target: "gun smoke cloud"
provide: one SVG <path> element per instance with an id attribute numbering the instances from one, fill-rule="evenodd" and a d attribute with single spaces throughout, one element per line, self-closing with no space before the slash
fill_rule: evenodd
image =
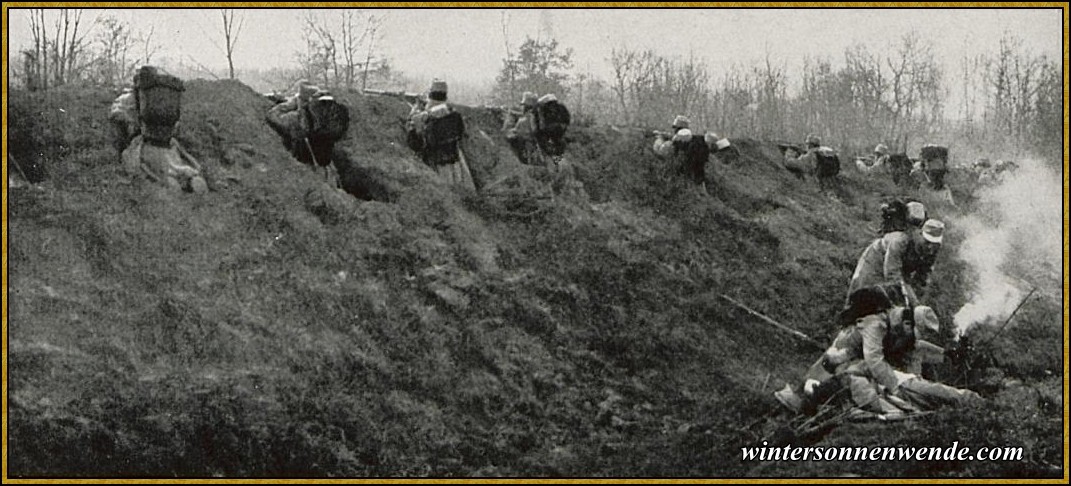
<path id="1" fill-rule="evenodd" d="M 975 325 L 998 323 L 1008 318 L 1029 290 L 1029 285 L 1043 285 L 1039 282 L 1027 282 L 1013 275 L 1045 276 L 1043 282 L 1060 281 L 1059 270 L 1062 257 L 1062 176 L 1052 168 L 1037 160 L 1026 159 L 1019 162 L 1018 170 L 1007 172 L 998 184 L 980 189 L 978 210 L 974 214 L 958 220 L 956 224 L 966 236 L 958 252 L 959 258 L 968 264 L 974 284 L 967 296 L 968 301 L 953 317 L 957 339 Z"/>

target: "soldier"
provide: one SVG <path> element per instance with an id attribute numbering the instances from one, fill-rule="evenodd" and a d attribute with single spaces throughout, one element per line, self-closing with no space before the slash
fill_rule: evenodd
<path id="1" fill-rule="evenodd" d="M 533 111 L 533 124 L 535 129 L 534 134 L 539 150 L 558 165 L 565 151 L 565 142 L 564 137 L 571 122 L 571 114 L 564 104 L 551 92 L 538 98 Z"/>
<path id="2" fill-rule="evenodd" d="M 904 153 L 891 154 L 886 161 L 886 166 L 895 184 L 902 187 L 915 187 L 915 181 L 911 176 L 913 168 L 913 161 Z"/>
<path id="3" fill-rule="evenodd" d="M 809 162 L 805 165 L 814 167 L 814 173 L 819 183 L 820 188 L 825 189 L 831 188 L 840 170 L 840 160 L 836 153 L 832 148 L 822 145 L 819 137 L 812 134 L 806 138 L 806 152 L 799 158 L 804 159 L 813 159 L 813 163 Z"/>
<path id="4" fill-rule="evenodd" d="M 139 134 L 133 138 L 121 155 L 124 166 L 133 171 L 140 170 L 152 179 L 169 187 L 199 193 L 207 191 L 208 187 L 202 173 L 202 167 L 195 158 L 180 145 L 173 135 L 181 113 L 181 94 L 184 90 L 183 82 L 178 78 L 152 66 L 139 66 L 134 78 L 135 91 L 132 98 L 137 101 L 134 108 L 139 126 Z M 123 99 L 123 94 L 117 102 L 122 117 L 128 121 L 130 97 Z"/>
<path id="5" fill-rule="evenodd" d="M 266 121 L 283 139 L 284 145 L 297 160 L 314 168 L 323 168 L 325 180 L 330 179 L 329 170 L 334 161 L 334 145 L 346 135 L 350 121 L 348 108 L 338 102 L 331 93 L 301 79 L 294 86 L 295 93 L 285 101 L 275 105 L 267 112 Z M 341 185 L 341 180 L 337 180 L 337 185 Z"/>
<path id="6" fill-rule="evenodd" d="M 426 106 L 413 105 L 407 125 L 408 142 L 410 147 L 421 156 L 422 161 L 434 170 L 445 182 L 463 187 L 470 190 L 475 190 L 475 185 L 460 145 L 465 135 L 464 121 L 460 114 L 447 103 L 447 84 L 444 80 L 434 79 L 429 89 Z"/>
<path id="7" fill-rule="evenodd" d="M 298 80 L 292 88 L 293 94 L 284 101 L 276 104 L 269 109 L 266 118 L 267 123 L 284 139 L 284 143 L 289 151 L 294 152 L 303 141 L 306 135 L 305 130 L 306 121 L 302 111 L 319 88 L 305 80 Z"/>
<path id="8" fill-rule="evenodd" d="M 508 142 L 520 161 L 528 165 L 544 166 L 560 170 L 565 148 L 564 136 L 571 121 L 571 116 L 568 110 L 552 93 L 539 97 L 533 92 L 525 92 L 522 96 L 520 113 L 508 111 L 504 125 Z"/>
<path id="9" fill-rule="evenodd" d="M 886 170 L 886 164 L 889 158 L 888 149 L 886 145 L 882 144 L 878 144 L 875 148 L 872 156 L 868 158 L 862 157 L 856 159 L 856 165 L 859 171 L 865 173 L 871 173 Z"/>
<path id="10" fill-rule="evenodd" d="M 943 240 L 944 222 L 929 218 L 921 227 L 909 226 L 903 230 L 893 230 L 872 241 L 860 257 L 849 285 L 846 307 L 851 307 L 853 294 L 860 289 L 887 282 L 902 283 L 904 298 L 909 305 L 916 305 L 919 299 L 918 294 L 927 284 Z M 924 214 L 924 208 L 919 204 L 908 210 L 908 218 L 912 220 L 917 219 L 920 208 Z M 913 209 L 915 216 L 910 214 Z"/>
<path id="11" fill-rule="evenodd" d="M 923 171 L 933 190 L 940 191 L 945 189 L 944 178 L 948 171 L 948 161 L 949 151 L 947 147 L 930 144 L 923 146 L 920 152 L 920 169 Z"/>
<path id="12" fill-rule="evenodd" d="M 881 418 L 891 419 L 902 416 L 904 411 L 915 411 L 946 405 L 967 405 L 981 402 L 982 398 L 973 391 L 960 389 L 923 379 L 920 375 L 922 364 L 943 362 L 945 350 L 924 339 L 926 333 L 936 336 L 939 332 L 939 322 L 931 307 L 923 306 L 913 307 L 893 306 L 861 318 L 844 328 L 824 354 L 808 371 L 802 387 L 802 396 L 790 384 L 775 394 L 776 398 L 791 409 L 811 413 L 814 406 L 830 397 L 838 389 L 847 388 L 856 407 L 879 414 Z"/>
<path id="13" fill-rule="evenodd" d="M 676 169 L 679 173 L 686 176 L 695 184 L 705 190 L 705 167 L 710 155 L 710 147 L 707 142 L 707 136 L 694 135 L 689 127 L 690 123 L 687 117 L 678 114 L 672 124 L 672 133 L 657 132 L 653 147 L 654 152 L 659 156 L 665 158 L 671 158 L 675 161 Z"/>
<path id="14" fill-rule="evenodd" d="M 503 129 L 506 134 L 506 139 L 517 158 L 526 165 L 545 166 L 546 164 L 538 147 L 535 136 L 534 113 L 539 99 L 535 93 L 526 91 L 522 94 L 521 107 L 522 111 L 518 114 L 511 111 L 506 113 Z"/>
<path id="15" fill-rule="evenodd" d="M 832 187 L 840 168 L 839 157 L 833 149 L 821 144 L 821 140 L 817 135 L 811 134 L 806 137 L 805 148 L 801 148 L 793 144 L 780 144 L 784 158 L 783 163 L 785 168 L 799 179 L 804 180 L 806 174 L 813 174 L 819 182 L 819 187 L 824 190 Z"/>
<path id="16" fill-rule="evenodd" d="M 109 119 L 112 124 L 114 137 L 113 145 L 120 154 L 140 132 L 140 125 L 138 121 L 136 96 L 132 88 L 123 88 L 122 93 L 114 100 L 109 113 Z"/>

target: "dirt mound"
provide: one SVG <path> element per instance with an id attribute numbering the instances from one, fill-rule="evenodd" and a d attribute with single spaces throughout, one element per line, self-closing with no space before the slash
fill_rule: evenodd
<path id="1" fill-rule="evenodd" d="M 11 476 L 315 476 L 715 476 L 824 474 L 825 466 L 737 461 L 742 446 L 757 446 L 778 411 L 770 393 L 811 363 L 817 351 L 761 323 L 718 297 L 725 294 L 823 340 L 858 254 L 872 236 L 878 199 L 897 190 L 882 182 L 845 175 L 841 194 L 828 194 L 780 168 L 773 143 L 732 139 L 741 156 L 730 164 L 711 162 L 705 194 L 668 176 L 648 140 L 596 127 L 574 127 L 567 155 L 588 197 L 567 197 L 552 188 L 554 174 L 516 162 L 501 137 L 498 120 L 483 110 L 460 107 L 470 127 L 465 147 L 480 193 L 464 195 L 438 182 L 404 144 L 402 122 L 409 108 L 397 100 L 341 94 L 352 115 L 349 136 L 338 144 L 341 179 L 353 198 L 325 184 L 322 175 L 293 160 L 263 119 L 270 103 L 239 82 L 188 82 L 178 139 L 206 166 L 212 191 L 204 195 L 173 193 L 122 173 L 110 146 L 105 115 L 114 93 L 86 89 L 11 95 L 12 126 L 26 136 L 12 153 L 42 169 L 44 185 L 9 190 L 9 445 Z M 1009 432 L 1000 439 L 1032 448 L 1031 474 L 1048 474 L 1043 464 L 1058 461 L 1059 431 L 1043 425 L 1060 410 L 1035 406 L 1039 416 L 999 414 L 1017 429 L 1038 431 L 1037 441 Z M 935 288 L 939 314 L 947 316 L 962 287 L 953 261 Z M 965 425 L 984 411 L 944 426 L 939 418 L 925 424 L 931 438 L 953 431 L 978 446 L 993 441 Z M 948 466 L 948 475 L 1010 475 L 1020 466 L 989 465 L 984 469 Z M 918 429 L 906 424 L 890 435 L 868 434 L 874 444 L 892 444 Z M 884 476 L 917 474 L 910 464 L 881 465 Z M 1045 353 L 1021 368 L 1036 371 L 1060 359 Z M 1029 340 L 1052 338 L 1040 323 Z M 842 434 L 859 434 L 867 429 L 845 424 Z"/>

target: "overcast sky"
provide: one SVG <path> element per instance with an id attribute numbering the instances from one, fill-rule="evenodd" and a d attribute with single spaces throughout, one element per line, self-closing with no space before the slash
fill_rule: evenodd
<path id="1" fill-rule="evenodd" d="M 694 54 L 713 68 L 735 62 L 749 63 L 769 55 L 775 62 L 785 61 L 792 70 L 804 56 L 842 59 L 845 48 L 860 42 L 878 53 L 914 29 L 934 44 L 940 60 L 952 69 L 965 54 L 995 53 L 1002 32 L 1009 31 L 1022 38 L 1030 51 L 1058 58 L 1062 55 L 1062 13 L 1060 9 L 906 9 L 741 9 L 721 8 L 699 9 L 447 9 L 379 9 L 388 15 L 383 30 L 383 50 L 396 68 L 415 76 L 486 82 L 496 76 L 505 53 L 501 16 L 506 12 L 511 45 L 516 46 L 526 37 L 553 35 L 565 47 L 573 48 L 575 67 L 607 76 L 610 52 L 613 47 L 650 48 L 665 56 Z M 221 25 L 218 9 L 99 9 L 86 12 L 89 19 L 109 15 L 133 22 L 136 29 L 147 30 L 154 25 L 156 37 L 163 46 L 159 56 L 173 60 L 194 58 L 200 63 L 224 73 L 226 62 L 221 46 Z M 303 9 L 245 9 L 246 22 L 234 57 L 237 69 L 296 66 L 295 52 L 302 47 L 301 21 Z M 9 50 L 27 46 L 30 34 L 27 11 L 12 8 L 9 12 Z M 338 11 L 325 10 L 319 13 L 330 17 Z"/>

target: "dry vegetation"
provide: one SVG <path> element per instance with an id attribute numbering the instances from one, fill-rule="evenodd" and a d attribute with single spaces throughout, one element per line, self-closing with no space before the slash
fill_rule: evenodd
<path id="1" fill-rule="evenodd" d="M 825 342 L 858 253 L 873 236 L 879 199 L 901 192 L 890 184 L 845 171 L 838 195 L 826 194 L 779 168 L 776 145 L 755 139 L 733 139 L 743 156 L 732 164 L 712 161 L 706 198 L 664 176 L 646 141 L 594 126 L 575 128 L 569 154 L 585 192 L 570 196 L 555 175 L 521 166 L 510 157 L 491 115 L 468 109 L 470 161 L 481 192 L 464 196 L 438 184 L 404 147 L 399 121 L 408 108 L 395 100 L 343 96 L 354 118 L 348 140 L 339 146 L 342 178 L 356 199 L 325 187 L 321 175 L 291 160 L 262 118 L 269 102 L 237 81 L 190 81 L 185 95 L 179 139 L 206 165 L 211 192 L 201 196 L 166 191 L 122 172 L 110 144 L 105 115 L 114 93 L 90 87 L 10 93 L 10 151 L 42 184 L 9 189 L 8 464 L 10 477 L 347 477 L 370 476 L 790 477 L 854 474 L 877 477 L 1060 477 L 1063 448 L 1061 301 L 1041 300 L 1023 309 L 1015 325 L 954 382 L 979 389 L 990 399 L 986 409 L 948 411 L 896 424 L 846 423 L 807 438 L 775 433 L 786 421 L 770 393 L 801 373 L 818 352 L 718 299 L 724 293 Z M 1023 446 L 1024 460 L 1010 463 L 745 463 L 739 450 L 774 436 L 779 440 L 828 445 Z M 952 225 L 931 292 L 939 316 L 950 317 L 963 302 L 967 278 L 954 250 L 964 236 Z M 959 210 L 922 195 L 935 215 L 952 217 L 971 208 L 965 174 L 955 174 Z M 1019 387 L 992 386 L 994 373 L 1020 381 Z"/>

